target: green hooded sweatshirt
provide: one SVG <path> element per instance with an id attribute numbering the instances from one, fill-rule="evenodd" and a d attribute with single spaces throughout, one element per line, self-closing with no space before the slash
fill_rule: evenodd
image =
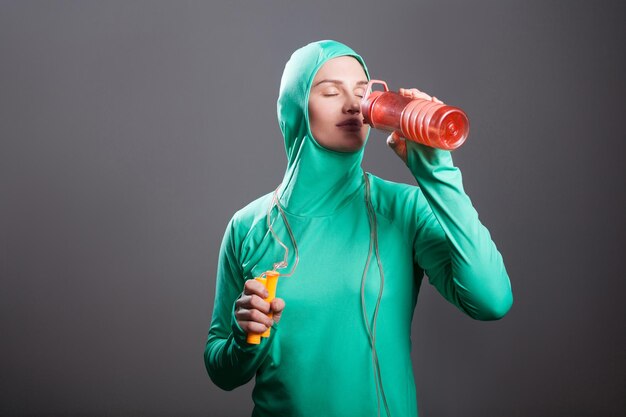
<path id="1" fill-rule="evenodd" d="M 228 224 L 219 253 L 214 309 L 204 355 L 206 369 L 215 385 L 230 391 L 255 377 L 253 416 L 363 416 L 390 415 L 396 417 L 418 416 L 411 355 L 411 322 L 424 272 L 441 295 L 471 317 L 480 320 L 500 319 L 512 305 L 511 287 L 501 256 L 463 189 L 461 172 L 453 165 L 450 152 L 426 147 L 407 140 L 408 166 L 419 186 L 388 182 L 368 173 L 366 178 L 361 167 L 364 149 L 353 153 L 334 152 L 319 145 L 311 134 L 308 115 L 309 89 L 318 69 L 328 60 L 342 55 L 357 58 L 370 78 L 363 59 L 348 46 L 329 40 L 312 43 L 294 52 L 284 69 L 278 101 L 278 118 L 289 162 L 277 196 L 299 249 L 299 262 L 292 276 L 279 278 L 276 295 L 286 302 L 280 322 L 274 325 L 270 336 L 257 345 L 249 345 L 234 316 L 235 301 L 241 296 L 245 281 L 260 275 L 282 260 L 286 252 L 269 230 L 265 219 L 273 199 L 273 192 L 261 197 L 236 213 Z M 276 235 L 289 249 L 289 268 L 295 264 L 294 248 L 285 222 L 274 205 L 270 213 Z M 363 274 L 366 316 L 375 334 L 374 352 L 364 317 L 361 294 Z M 375 325 L 374 318 L 382 282 L 382 292 Z"/>

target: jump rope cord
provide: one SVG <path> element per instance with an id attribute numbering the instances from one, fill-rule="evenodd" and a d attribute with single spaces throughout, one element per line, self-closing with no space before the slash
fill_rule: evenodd
<path id="1" fill-rule="evenodd" d="M 380 416 L 379 384 L 380 386 L 380 394 L 382 397 L 387 416 L 391 416 L 384 391 L 381 372 L 376 347 L 376 326 L 378 313 L 384 286 L 384 274 L 379 252 L 376 217 L 371 200 L 371 195 L 369 179 L 366 173 L 363 171 L 365 182 L 365 199 L 370 229 L 370 245 L 362 279 L 361 292 L 361 300 L 363 317 L 372 348 L 372 354 L 375 376 L 377 392 L 378 414 Z M 374 248 L 381 279 L 381 283 L 374 313 L 373 320 L 373 331 L 370 327 L 367 315 L 365 300 L 365 286 L 366 278 L 372 255 L 372 245 Z"/>
<path id="2" fill-rule="evenodd" d="M 365 190 L 365 199 L 370 229 L 370 240 L 368 254 L 362 278 L 361 291 L 361 301 L 363 317 L 372 349 L 372 359 L 376 386 L 377 398 L 377 415 L 380 416 L 380 397 L 382 397 L 387 416 L 391 416 L 384 391 L 381 372 L 376 347 L 376 326 L 378 313 L 383 291 L 384 283 L 384 274 L 379 252 L 376 217 L 371 200 L 370 186 L 369 179 L 364 170 Z M 277 217 L 271 221 L 271 212 L 273 207 L 276 206 L 284 222 L 294 248 L 295 256 L 294 264 L 291 270 L 288 274 L 280 274 L 284 277 L 291 276 L 294 272 L 299 261 L 299 254 L 295 238 L 286 216 L 278 200 L 278 193 L 280 186 L 274 191 L 272 200 L 268 208 L 266 218 L 267 226 L 271 233 L 280 245 L 286 251 L 282 262 L 274 264 L 274 270 L 288 267 L 288 259 L 289 249 L 282 241 L 275 232 L 272 226 Z M 373 330 L 369 324 L 365 302 L 365 286 L 366 278 L 372 255 L 373 248 L 376 257 L 381 279 L 381 283 L 374 313 L 373 320 Z"/>
<path id="3" fill-rule="evenodd" d="M 268 228 L 274 237 L 285 250 L 283 261 L 273 264 L 274 270 L 286 268 L 288 265 L 288 259 L 289 249 L 281 240 L 275 232 L 272 226 L 274 221 L 270 221 L 272 208 L 276 206 L 284 222 L 294 248 L 295 256 L 294 264 L 290 272 L 286 274 L 281 274 L 282 277 L 287 277 L 293 274 L 299 262 L 299 254 L 297 245 L 293 233 L 286 216 L 278 201 L 278 193 L 280 186 L 274 191 L 272 200 L 268 208 L 266 218 Z"/>

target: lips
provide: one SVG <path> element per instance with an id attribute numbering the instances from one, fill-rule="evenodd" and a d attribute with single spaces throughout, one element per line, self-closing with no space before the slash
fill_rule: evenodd
<path id="1" fill-rule="evenodd" d="M 361 128 L 363 124 L 360 118 L 349 118 L 337 124 L 336 126 L 350 128 L 359 129 Z"/>

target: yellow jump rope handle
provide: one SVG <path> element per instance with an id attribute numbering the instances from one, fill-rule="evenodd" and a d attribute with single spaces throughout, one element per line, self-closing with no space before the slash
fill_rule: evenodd
<path id="1" fill-rule="evenodd" d="M 264 285 L 268 292 L 268 297 L 263 300 L 269 303 L 275 298 L 277 284 L 279 273 L 274 271 L 268 271 L 265 273 L 266 277 L 265 278 L 261 277 L 255 277 L 254 279 Z M 247 344 L 260 344 L 261 337 L 269 338 L 271 328 L 268 328 L 265 332 L 261 334 L 253 333 L 249 333 L 247 337 Z M 273 317 L 273 313 L 271 312 L 266 315 L 271 319 Z"/>

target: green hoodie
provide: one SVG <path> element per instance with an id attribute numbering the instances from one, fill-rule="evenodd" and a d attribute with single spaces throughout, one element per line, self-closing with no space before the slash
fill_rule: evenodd
<path id="1" fill-rule="evenodd" d="M 206 367 L 213 382 L 225 390 L 232 390 L 256 376 L 253 416 L 372 416 L 389 414 L 395 417 L 418 416 L 411 355 L 411 322 L 424 272 L 433 286 L 449 301 L 476 320 L 500 319 L 512 306 L 511 286 L 501 257 L 463 189 L 460 171 L 453 165 L 450 152 L 429 148 L 407 140 L 408 166 L 420 186 L 392 183 L 368 173 L 366 181 L 361 165 L 364 149 L 353 153 L 340 153 L 321 147 L 311 135 L 308 116 L 308 94 L 317 71 L 327 60 L 340 56 L 353 56 L 362 64 L 369 79 L 364 60 L 351 49 L 333 40 L 311 43 L 293 53 L 283 72 L 278 101 L 278 119 L 284 139 L 289 164 L 277 194 L 299 249 L 299 262 L 293 276 L 278 279 L 277 295 L 286 305 L 280 320 L 260 345 L 249 345 L 234 316 L 234 304 L 242 292 L 245 280 L 258 276 L 283 259 L 285 252 L 267 227 L 266 214 L 272 202 L 273 192 L 254 201 L 235 214 L 226 229 L 219 255 L 214 309 L 204 356 Z M 365 306 L 370 328 L 374 327 L 374 314 L 384 276 L 384 285 L 375 328 L 377 368 L 361 304 L 361 286 L 368 255 L 373 253 L 364 284 Z M 270 213 L 276 235 L 289 247 L 289 265 L 294 265 L 294 249 L 285 223 L 274 206 Z M 371 206 L 376 222 L 371 229 L 367 206 L 366 182 L 370 183 Z M 383 385 L 379 390 L 378 373 Z"/>

